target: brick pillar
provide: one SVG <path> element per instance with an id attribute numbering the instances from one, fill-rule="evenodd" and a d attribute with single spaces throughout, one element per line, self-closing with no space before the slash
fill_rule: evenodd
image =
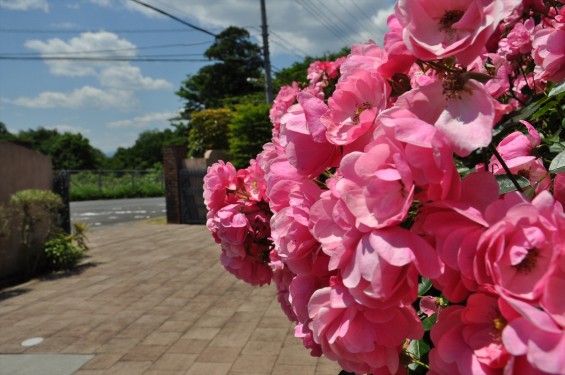
<path id="1" fill-rule="evenodd" d="M 182 160 L 186 157 L 187 151 L 187 146 L 163 146 L 163 162 L 165 185 L 166 208 L 167 214 L 167 223 L 172 224 L 182 224 L 181 206 L 180 197 L 180 190 L 179 171 L 182 167 Z"/>

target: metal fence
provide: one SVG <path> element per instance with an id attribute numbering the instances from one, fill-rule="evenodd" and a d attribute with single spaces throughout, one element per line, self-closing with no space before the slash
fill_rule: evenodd
<path id="1" fill-rule="evenodd" d="M 205 224 L 207 211 L 203 197 L 203 179 L 207 172 L 205 169 L 181 169 L 179 172 L 180 198 L 181 212 L 181 219 L 183 224 Z"/>
<path id="2" fill-rule="evenodd" d="M 164 179 L 162 170 L 71 170 L 65 171 L 68 175 L 70 196 L 70 200 L 100 199 L 103 198 L 121 198 L 151 196 L 160 196 L 164 195 Z"/>

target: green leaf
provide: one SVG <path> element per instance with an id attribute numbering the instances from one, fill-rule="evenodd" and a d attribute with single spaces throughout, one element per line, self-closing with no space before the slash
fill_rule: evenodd
<path id="1" fill-rule="evenodd" d="M 535 120 L 542 116 L 548 111 L 556 107 L 556 103 L 553 101 L 551 101 L 543 106 L 542 108 L 537 111 L 531 116 L 531 120 Z"/>
<path id="2" fill-rule="evenodd" d="M 437 321 L 437 314 L 434 314 L 429 317 L 425 318 L 422 322 L 423 326 L 425 331 L 429 331 Z"/>
<path id="3" fill-rule="evenodd" d="M 549 172 L 554 173 L 556 173 L 565 172 L 565 151 L 562 151 L 553 159 L 551 163 L 549 168 Z"/>
<path id="4" fill-rule="evenodd" d="M 419 282 L 418 287 L 418 295 L 421 296 L 425 295 L 426 292 L 432 287 L 432 283 L 429 279 L 422 277 L 422 280 Z"/>
<path id="5" fill-rule="evenodd" d="M 430 348 L 428 344 L 423 340 L 412 340 L 407 348 L 407 350 L 415 359 L 419 359 L 424 355 L 430 351 Z"/>
<path id="6" fill-rule="evenodd" d="M 517 189 L 509 176 L 505 174 L 501 175 L 497 175 L 495 176 L 499 186 L 499 194 L 504 194 L 513 191 L 517 190 Z M 521 176 L 513 175 L 514 178 L 518 183 L 520 187 L 526 187 L 530 185 L 530 182 L 526 178 Z"/>
<path id="7" fill-rule="evenodd" d="M 549 97 L 552 97 L 564 92 L 565 92 L 565 81 L 564 81 L 559 84 L 551 89 L 551 90 L 548 94 Z"/>

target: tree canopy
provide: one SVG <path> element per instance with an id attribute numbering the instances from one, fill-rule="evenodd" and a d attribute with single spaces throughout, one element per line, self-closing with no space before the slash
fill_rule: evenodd
<path id="1" fill-rule="evenodd" d="M 204 55 L 215 63 L 202 67 L 195 75 L 188 75 L 176 94 L 186 101 L 182 115 L 182 119 L 189 119 L 192 112 L 206 108 L 216 108 L 224 106 L 224 101 L 234 97 L 239 97 L 262 91 L 262 87 L 256 84 L 255 80 L 260 78 L 263 64 L 260 47 L 250 40 L 250 34 L 244 29 L 231 26 L 226 29 L 216 36 L 214 43 L 205 51 Z"/>

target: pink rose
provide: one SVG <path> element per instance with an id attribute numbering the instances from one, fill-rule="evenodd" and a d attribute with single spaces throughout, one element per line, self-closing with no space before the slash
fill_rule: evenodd
<path id="1" fill-rule="evenodd" d="M 565 78 L 565 23 L 559 23 L 555 22 L 554 28 L 550 27 L 538 30 L 534 35 L 533 46 L 534 50 L 532 54 L 536 64 L 542 68 L 542 72 L 539 78 L 558 83 Z M 560 10 L 565 13 L 564 7 Z"/>
<path id="2" fill-rule="evenodd" d="M 303 275 L 320 272 L 327 273 L 327 256 L 320 250 L 320 245 L 312 235 L 309 230 L 309 208 L 319 197 L 321 190 L 312 182 L 308 181 L 301 185 L 294 185 L 289 192 L 290 200 L 290 205 L 277 212 L 271 219 L 271 223 L 272 239 L 279 257 L 294 274 Z M 322 267 L 316 265 L 321 262 Z"/>
<path id="3" fill-rule="evenodd" d="M 405 219 L 409 208 L 413 200 L 414 186 L 412 173 L 399 146 L 392 140 L 383 136 L 376 139 L 367 149 L 367 153 L 351 152 L 343 158 L 340 167 L 343 177 L 336 183 L 336 190 L 348 209 L 355 218 L 357 228 L 365 232 L 370 228 L 380 228 L 397 224 Z"/>
<path id="4" fill-rule="evenodd" d="M 330 359 L 337 361 L 344 370 L 359 373 L 372 373 L 376 374 L 387 373 L 395 374 L 401 371 L 402 366 L 400 362 L 399 354 L 406 339 L 420 339 L 423 335 L 422 325 L 414 309 L 410 306 L 402 306 L 386 309 L 370 308 L 357 304 L 337 277 L 333 277 L 330 282 L 331 286 L 315 291 L 309 303 L 310 327 L 312 331 L 314 341 L 321 346 L 323 354 Z"/>
<path id="5" fill-rule="evenodd" d="M 288 108 L 296 102 L 296 96 L 300 90 L 297 82 L 293 82 L 292 85 L 283 86 L 279 91 L 276 98 L 274 99 L 273 104 L 269 112 L 269 116 L 270 120 L 273 125 L 273 137 L 278 137 L 280 129 L 280 120 L 283 115 L 287 112 Z"/>
<path id="6" fill-rule="evenodd" d="M 462 76 L 454 80 L 436 81 L 408 92 L 399 97 L 395 106 L 408 110 L 421 120 L 433 125 L 446 136 L 455 152 L 461 156 L 467 156 L 475 149 L 488 146 L 492 138 L 492 129 L 502 116 L 509 108 L 500 104 L 490 94 L 484 85 L 472 79 L 465 80 Z M 457 79 L 465 81 L 457 83 Z"/>
<path id="7" fill-rule="evenodd" d="M 565 374 L 565 334 L 564 326 L 559 326 L 547 313 L 522 301 L 508 298 L 506 300 L 520 315 L 508 323 L 502 333 L 502 340 L 509 353 L 515 356 L 525 356 L 529 365 L 535 369 L 532 373 L 536 370 L 549 374 Z"/>
<path id="8" fill-rule="evenodd" d="M 440 258 L 446 264 L 443 273 L 439 276 L 432 279 L 434 286 L 443 292 L 448 299 L 453 302 L 464 301 L 470 292 L 476 290 L 478 285 L 475 279 L 474 267 L 477 245 L 482 235 L 489 225 L 484 216 L 487 207 L 498 199 L 498 185 L 492 174 L 484 171 L 479 171 L 468 175 L 462 182 L 460 195 L 453 199 L 425 204 L 421 209 L 411 230 L 423 236 L 435 249 Z"/>
<path id="9" fill-rule="evenodd" d="M 224 163 L 223 161 L 219 161 L 208 168 L 207 174 L 204 178 L 204 201 L 208 210 L 211 211 L 216 211 L 230 203 L 234 203 L 237 198 L 229 194 L 236 191 L 237 185 L 237 173 L 235 167 L 230 163 Z"/>
<path id="10" fill-rule="evenodd" d="M 221 263 L 226 270 L 238 278 L 254 286 L 259 286 L 270 283 L 272 276 L 272 269 L 266 264 L 257 262 L 251 258 L 247 257 L 243 258 L 239 257 L 234 257 L 227 255 L 223 250 L 220 259 Z"/>
<path id="11" fill-rule="evenodd" d="M 368 307 L 382 309 L 403 304 L 410 305 L 417 297 L 418 275 L 430 278 L 438 277 L 442 270 L 442 264 L 432 247 L 420 237 L 400 227 L 392 227 L 379 230 L 375 230 L 363 236 L 342 269 L 343 285 L 348 288 L 349 292 L 356 302 Z"/>
<path id="12" fill-rule="evenodd" d="M 328 100 L 329 109 L 320 119 L 327 129 L 327 137 L 330 142 L 336 145 L 344 145 L 352 143 L 366 133 L 374 128 L 376 115 L 386 107 L 390 91 L 389 85 L 379 73 L 359 70 L 348 75 L 339 81 L 333 94 Z"/>
<path id="13" fill-rule="evenodd" d="M 326 169 L 330 167 L 336 166 L 341 155 L 338 147 L 329 143 L 325 136 L 325 128 L 320 121 L 320 117 L 327 111 L 327 107 L 322 100 L 317 98 L 306 92 L 298 94 L 298 104 L 291 106 L 286 114 L 281 118 L 280 139 L 280 144 L 284 148 L 290 164 L 295 167 L 298 173 L 306 177 L 316 177 Z M 307 149 L 309 152 L 302 151 Z"/>
<path id="14" fill-rule="evenodd" d="M 417 118 L 415 114 L 401 107 L 396 106 L 380 114 L 378 118 L 378 127 L 374 134 L 376 136 L 383 133 L 388 137 L 397 141 L 403 150 L 403 155 L 411 170 L 414 182 L 419 192 L 416 197 L 419 201 L 426 202 L 432 200 L 442 200 L 457 196 L 460 190 L 460 179 L 453 160 L 453 150 L 448 139 L 435 127 Z"/>
<path id="15" fill-rule="evenodd" d="M 532 41 L 535 23 L 533 19 L 529 18 L 523 23 L 519 23 L 515 24 L 512 30 L 508 34 L 506 38 L 502 38 L 499 42 L 499 49 L 498 53 L 509 59 L 514 58 L 520 54 L 526 54 L 530 52 L 532 48 Z"/>
<path id="16" fill-rule="evenodd" d="M 460 374 L 464 375 L 497 374 L 502 374 L 502 370 L 510 357 L 501 339 L 506 322 L 506 318 L 501 310 L 497 297 L 483 293 L 476 293 L 470 296 L 466 306 L 451 305 L 443 309 L 431 331 L 431 337 L 434 347 L 430 353 L 430 375 L 443 375 Z"/>
<path id="17" fill-rule="evenodd" d="M 533 303 L 538 302 L 555 267 L 558 256 L 565 251 L 565 234 L 563 230 L 565 219 L 561 205 L 555 202 L 549 192 L 543 191 L 530 202 L 517 192 L 507 193 L 504 198 L 490 205 L 484 217 L 492 224 L 482 235 L 478 245 L 478 249 L 475 259 L 475 272 L 476 280 L 481 284 L 492 284 L 496 286 L 506 295 L 522 299 Z M 562 298 L 556 296 L 552 298 Z"/>
<path id="18" fill-rule="evenodd" d="M 562 206 L 565 206 L 565 172 L 561 172 L 556 174 L 553 182 L 553 195 L 555 200 L 561 203 Z"/>
<path id="19" fill-rule="evenodd" d="M 479 55 L 490 37 L 496 30 L 499 23 L 522 3 L 518 0 L 481 0 L 461 1 L 441 0 L 437 1 L 417 0 L 399 0 L 395 8 L 395 13 L 400 23 L 404 28 L 404 41 L 409 50 L 420 59 L 427 61 L 454 56 L 461 65 L 467 65 Z"/>
<path id="20" fill-rule="evenodd" d="M 348 209 L 344 202 L 339 197 L 334 188 L 321 194 L 321 198 L 311 206 L 310 213 L 309 228 L 314 238 L 320 242 L 322 250 L 330 257 L 329 266 L 329 270 L 335 270 L 347 261 L 351 251 L 348 250 L 355 247 L 359 240 L 361 234 L 355 227 L 355 218 Z"/>

